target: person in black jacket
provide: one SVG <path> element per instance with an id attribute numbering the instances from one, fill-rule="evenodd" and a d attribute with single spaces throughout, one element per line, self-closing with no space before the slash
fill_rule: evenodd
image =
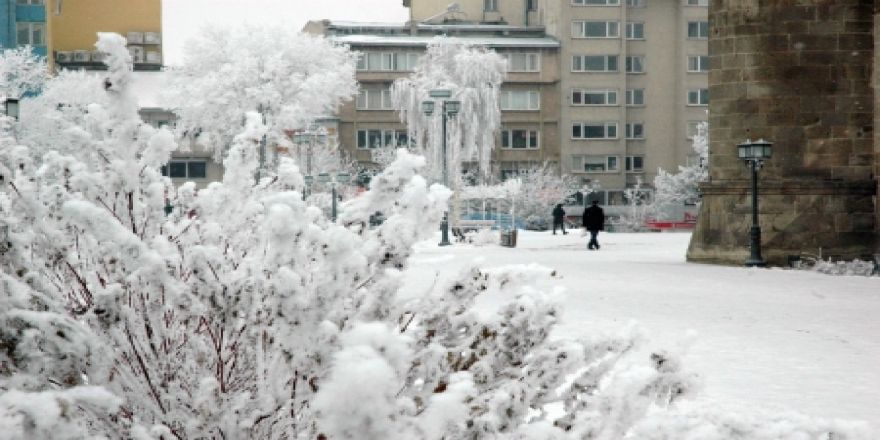
<path id="1" fill-rule="evenodd" d="M 588 249 L 593 250 L 593 249 L 598 250 L 600 246 L 597 240 L 599 231 L 604 230 L 604 226 L 605 218 L 603 209 L 598 206 L 598 201 L 594 200 L 589 208 L 586 208 L 583 215 L 583 227 L 590 232 L 590 240 L 588 245 Z"/>
<path id="2" fill-rule="evenodd" d="M 553 235 L 556 235 L 556 231 L 557 227 L 561 228 L 563 234 L 569 233 L 565 231 L 564 222 L 565 212 L 561 204 L 557 204 L 552 212 L 553 218 Z"/>

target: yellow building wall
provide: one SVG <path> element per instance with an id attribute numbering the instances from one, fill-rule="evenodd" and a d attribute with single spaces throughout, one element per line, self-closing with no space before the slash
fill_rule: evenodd
<path id="1" fill-rule="evenodd" d="M 162 17 L 161 0 L 47 0 L 48 49 L 51 59 L 53 51 L 94 50 L 98 32 L 115 32 L 125 36 L 129 32 L 162 32 Z"/>

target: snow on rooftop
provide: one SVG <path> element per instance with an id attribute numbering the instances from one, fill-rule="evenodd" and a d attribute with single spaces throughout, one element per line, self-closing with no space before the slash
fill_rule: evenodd
<path id="1" fill-rule="evenodd" d="M 506 30 L 530 32 L 534 32 L 543 30 L 545 26 L 524 26 L 505 24 L 456 22 L 452 23 L 427 23 L 421 22 L 417 25 L 419 29 L 470 29 L 493 30 Z M 392 22 L 371 22 L 339 21 L 331 20 L 327 22 L 328 27 L 334 28 L 363 29 L 367 28 L 382 29 L 409 29 L 408 23 Z"/>
<path id="2" fill-rule="evenodd" d="M 390 36 L 368 35 L 335 35 L 327 38 L 340 43 L 353 45 L 374 46 L 411 46 L 424 47 L 439 37 L 431 36 Z M 450 40 L 478 46 L 499 47 L 556 48 L 560 47 L 560 41 L 550 37 L 533 37 L 527 38 L 463 36 L 465 37 L 449 37 Z"/>

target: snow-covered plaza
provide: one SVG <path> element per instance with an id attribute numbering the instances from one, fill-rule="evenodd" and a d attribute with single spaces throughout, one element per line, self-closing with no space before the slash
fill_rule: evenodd
<path id="1" fill-rule="evenodd" d="M 875 428 L 880 422 L 880 277 L 832 276 L 810 272 L 774 269 L 752 269 L 690 264 L 684 258 L 690 235 L 685 233 L 641 234 L 610 233 L 600 235 L 602 250 L 595 252 L 585 250 L 586 240 L 575 231 L 567 235 L 521 231 L 517 249 L 459 244 L 439 248 L 433 240 L 418 245 L 404 291 L 414 296 L 427 291 L 438 276 L 437 286 L 477 258 L 483 267 L 538 263 L 558 271 L 558 284 L 565 288 L 559 336 L 577 337 L 599 332 L 617 332 L 635 322 L 660 346 L 673 347 L 691 344 L 684 360 L 687 368 L 701 375 L 705 387 L 693 404 L 745 412 L 794 410 L 811 416 L 869 421 Z"/>

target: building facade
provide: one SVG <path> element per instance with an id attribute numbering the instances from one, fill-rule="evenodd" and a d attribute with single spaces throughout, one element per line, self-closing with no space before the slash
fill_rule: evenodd
<path id="1" fill-rule="evenodd" d="M 376 148 L 390 145 L 401 146 L 409 144 L 407 129 L 391 104 L 390 88 L 395 80 L 409 76 L 428 45 L 436 36 L 451 36 L 462 41 L 492 49 L 510 61 L 510 72 L 501 89 L 502 126 L 492 156 L 493 174 L 500 178 L 546 162 L 558 167 L 560 159 L 560 132 L 559 41 L 546 36 L 542 30 L 520 26 L 457 24 L 373 24 L 321 21 L 306 25 L 306 32 L 324 35 L 333 40 L 349 46 L 361 54 L 357 70 L 360 91 L 357 99 L 344 105 L 337 114 L 340 146 L 361 164 L 373 163 L 372 155 Z"/>
<path id="2" fill-rule="evenodd" d="M 608 205 L 624 204 L 623 190 L 641 182 L 649 188 L 659 168 L 675 172 L 679 166 L 698 160 L 690 144 L 698 123 L 708 120 L 708 0 L 465 0 L 451 4 L 446 0 L 403 0 L 410 11 L 410 22 L 378 33 L 426 36 L 432 33 L 464 38 L 491 34 L 504 44 L 488 45 L 509 58 L 511 71 L 502 92 L 525 93 L 531 90 L 541 93 L 539 109 L 503 111 L 503 130 L 496 144 L 498 176 L 503 178 L 507 170 L 536 162 L 551 161 L 564 173 L 579 177 L 582 183 L 595 183 L 602 189 L 593 196 Z M 319 33 L 348 35 L 340 40 L 365 53 L 381 51 L 374 38 L 357 39 L 357 35 L 377 34 L 377 30 L 365 24 L 348 23 L 345 30 L 331 24 Z M 342 143 L 356 145 L 358 129 L 351 122 L 379 125 L 398 122 L 393 111 L 381 122 L 356 108 L 343 108 Z M 541 145 L 536 152 L 505 148 L 505 130 L 516 130 L 517 136 L 538 131 Z M 534 51 L 527 47 L 505 46 L 523 35 L 557 41 L 556 47 Z M 407 74 L 403 72 L 359 72 L 358 80 L 368 88 Z M 538 71 L 519 71 L 523 64 Z M 541 60 L 536 64 L 524 57 L 532 56 Z"/>
<path id="3" fill-rule="evenodd" d="M 44 57 L 48 55 L 47 40 L 46 6 L 43 0 L 0 0 L 0 26 L 2 30 L 0 34 L 0 48 L 4 49 L 27 45 L 31 46 L 34 53 Z"/>
<path id="4" fill-rule="evenodd" d="M 161 0 L 126 0 L 122 7 L 118 0 L 29 0 L 46 2 L 48 33 L 48 49 L 50 65 L 56 68 L 97 70 L 104 69 L 99 53 L 94 48 L 98 32 L 115 32 L 127 38 L 135 70 L 161 70 L 163 62 L 162 49 L 162 15 Z"/>

